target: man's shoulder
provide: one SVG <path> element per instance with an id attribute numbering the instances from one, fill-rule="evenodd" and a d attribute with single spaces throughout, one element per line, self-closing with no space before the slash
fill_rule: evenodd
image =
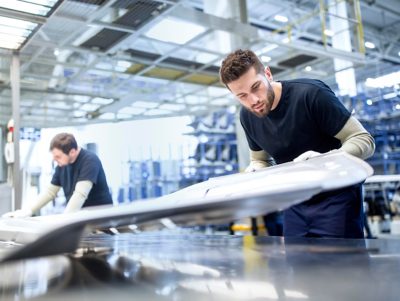
<path id="1" fill-rule="evenodd" d="M 82 148 L 81 150 L 82 160 L 85 161 L 94 161 L 92 160 L 96 161 L 100 159 L 98 157 L 95 153 L 88 150 Z"/>
<path id="2" fill-rule="evenodd" d="M 317 79 L 305 78 L 297 78 L 299 79 L 295 79 L 282 81 L 283 85 L 287 86 L 288 87 L 293 87 L 307 89 L 317 89 L 329 87 L 322 81 Z"/>

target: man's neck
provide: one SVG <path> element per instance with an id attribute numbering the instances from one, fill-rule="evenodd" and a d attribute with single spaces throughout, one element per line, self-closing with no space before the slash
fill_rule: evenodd
<path id="1" fill-rule="evenodd" d="M 71 161 L 71 164 L 75 162 L 77 159 L 80 153 L 81 149 L 82 148 L 78 146 L 78 148 L 74 155 L 74 156 Z"/>
<path id="2" fill-rule="evenodd" d="M 273 104 L 271 110 L 274 110 L 278 105 L 281 99 L 282 91 L 282 84 L 280 82 L 276 82 L 274 81 L 270 83 L 274 91 L 274 93 L 275 95 Z"/>

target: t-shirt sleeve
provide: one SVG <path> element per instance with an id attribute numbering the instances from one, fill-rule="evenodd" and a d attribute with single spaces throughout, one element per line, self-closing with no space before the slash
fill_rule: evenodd
<path id="1" fill-rule="evenodd" d="M 83 163 L 81 167 L 80 171 L 78 175 L 77 181 L 83 181 L 88 180 L 90 181 L 94 184 L 96 184 L 99 172 L 100 172 L 100 163 L 96 156 L 89 156 Z"/>
<path id="2" fill-rule="evenodd" d="M 61 184 L 60 175 L 61 169 L 58 165 L 55 169 L 55 171 L 52 178 L 51 183 L 52 184 L 58 186 L 62 186 Z"/>
<path id="3" fill-rule="evenodd" d="M 329 87 L 322 83 L 324 85 L 317 90 L 314 97 L 311 97 L 311 111 L 315 119 L 317 126 L 327 134 L 333 137 L 341 130 L 348 120 L 350 118 L 351 114 L 344 106 L 334 93 Z"/>

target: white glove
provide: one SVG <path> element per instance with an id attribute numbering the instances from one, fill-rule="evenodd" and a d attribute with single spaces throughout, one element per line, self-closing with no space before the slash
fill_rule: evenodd
<path id="1" fill-rule="evenodd" d="M 263 161 L 251 161 L 249 165 L 248 165 L 244 171 L 245 172 L 253 172 L 261 169 L 267 167 L 266 163 Z"/>
<path id="2" fill-rule="evenodd" d="M 19 209 L 19 210 L 8 212 L 2 215 L 2 217 L 11 218 L 20 218 L 29 217 L 33 215 L 33 212 L 29 209 Z"/>
<path id="3" fill-rule="evenodd" d="M 307 151 L 305 152 L 293 160 L 295 162 L 305 161 L 311 158 L 316 157 L 320 155 L 321 155 L 321 153 L 313 151 Z"/>

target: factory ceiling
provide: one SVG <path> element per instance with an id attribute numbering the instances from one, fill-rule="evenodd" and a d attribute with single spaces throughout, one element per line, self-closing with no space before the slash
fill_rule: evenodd
<path id="1" fill-rule="evenodd" d="M 218 72 L 220 62 L 227 53 L 239 47 L 254 49 L 270 67 L 276 80 L 300 77 L 310 77 L 322 79 L 337 90 L 333 59 L 340 59 L 351 63 L 355 69 L 357 82 L 400 69 L 400 2 L 396 0 L 359 1 L 362 23 L 357 22 L 357 14 L 347 17 L 348 31 L 352 33 L 352 44 L 350 52 L 333 47 L 335 34 L 329 27 L 334 17 L 328 5 L 321 7 L 327 1 L 301 0 L 294 1 L 252 0 L 246 2 L 247 23 L 234 19 L 221 17 L 210 13 L 201 0 L 176 1 L 130 0 L 40 0 L 0 1 L 0 124 L 6 124 L 12 113 L 10 65 L 17 57 L 20 65 L 20 104 L 21 126 L 49 127 L 175 116 L 204 114 L 218 108 L 235 105 L 235 101 L 219 83 Z M 2 35 L 4 25 L 10 24 L 10 19 L 25 22 L 22 36 L 5 39 Z M 30 2 L 30 10 L 19 11 L 22 6 L 12 6 L 12 2 Z M 364 48 L 364 40 L 374 44 L 374 48 Z M 45 3 L 41 8 L 31 3 Z M 14 29 L 23 25 L 19 24 L 10 26 Z M 287 16 L 286 20 L 276 16 Z"/>

